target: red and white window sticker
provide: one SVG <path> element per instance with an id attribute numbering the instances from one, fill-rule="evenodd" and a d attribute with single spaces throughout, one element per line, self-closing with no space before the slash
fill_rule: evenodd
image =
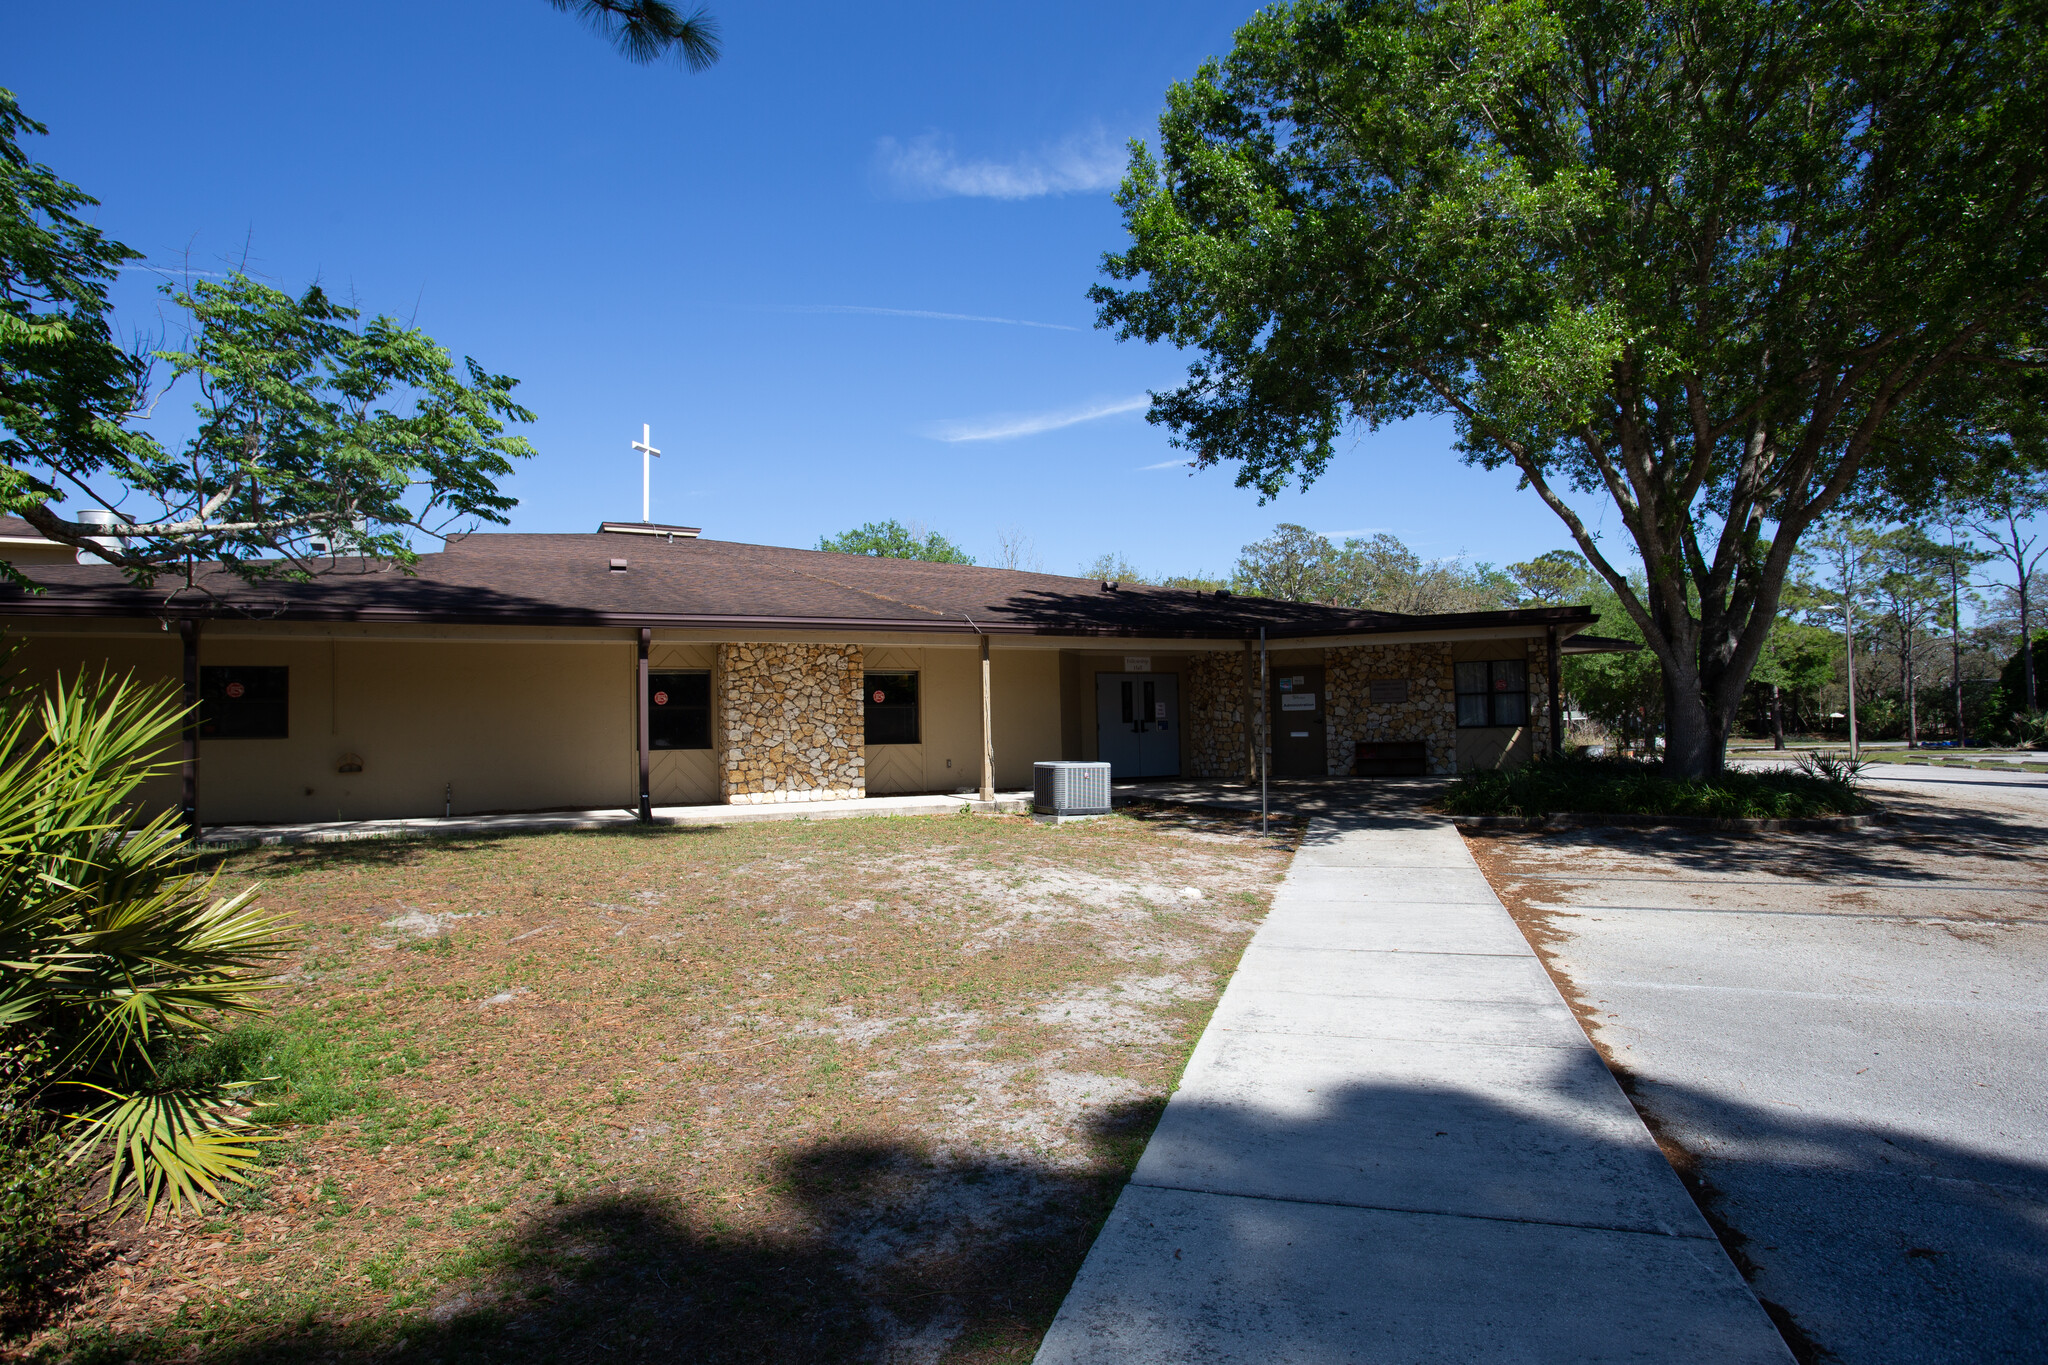
<path id="1" fill-rule="evenodd" d="M 245 695 L 245 685 L 239 681 L 234 681 L 227 684 L 224 690 L 227 698 L 232 699 L 239 699 Z"/>
<path id="2" fill-rule="evenodd" d="M 872 693 L 872 702 L 879 705 L 885 703 L 885 692 L 878 689 Z"/>
<path id="3" fill-rule="evenodd" d="M 657 706 L 664 706 L 668 703 L 669 697 L 667 691 L 657 691 L 652 694 L 652 703 Z"/>

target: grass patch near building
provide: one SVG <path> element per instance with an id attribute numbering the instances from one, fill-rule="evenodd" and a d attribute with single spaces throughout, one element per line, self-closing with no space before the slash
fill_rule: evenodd
<path id="1" fill-rule="evenodd" d="M 1449 787 L 1439 803 L 1451 815 L 1538 816 L 1567 813 L 1743 819 L 1779 819 L 1861 814 L 1873 808 L 1856 788 L 1856 766 L 1827 753 L 1802 757 L 1796 767 L 1761 770 L 1730 769 L 1709 778 L 1675 779 L 1663 776 L 1653 764 L 1626 758 L 1597 758 L 1570 754 L 1531 762 L 1515 769 L 1467 774 Z"/>
<path id="2" fill-rule="evenodd" d="M 549 1359 L 821 1362 L 866 1359 L 1027 1361 L 1152 1128 L 1223 985 L 1284 872 L 1296 834 L 1284 825 L 1262 840 L 1255 816 L 1152 810 L 1056 829 L 1019 818 L 862 819 L 254 850 L 226 858 L 227 880 L 263 879 L 262 904 L 291 914 L 302 942 L 270 1012 L 179 1064 L 256 1086 L 280 1132 L 253 1184 L 195 1216 L 145 1226 L 131 1217 L 95 1228 L 97 1265 L 68 1314 L 13 1350 L 47 1360 L 510 1362 Z"/>

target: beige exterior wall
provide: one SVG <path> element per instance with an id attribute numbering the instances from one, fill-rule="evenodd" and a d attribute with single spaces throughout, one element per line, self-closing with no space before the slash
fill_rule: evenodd
<path id="1" fill-rule="evenodd" d="M 1451 649 L 1454 662 L 1475 662 L 1526 657 L 1528 669 L 1530 724 L 1519 727 L 1475 727 L 1457 729 L 1457 772 L 1515 767 L 1530 760 L 1547 741 L 1549 717 L 1547 682 L 1547 641 L 1540 639 L 1460 642 Z"/>
<path id="2" fill-rule="evenodd" d="M 1060 675 L 1063 703 L 1072 719 L 1062 733 L 1063 751 L 1055 756 L 1085 762 L 1099 759 L 1097 700 L 1098 674 L 1131 672 L 1125 666 L 1126 660 L 1134 654 L 1150 659 L 1149 673 L 1176 675 L 1181 718 L 1176 742 L 1183 774 L 1189 772 L 1192 729 L 1190 666 L 1195 656 L 1164 652 L 1135 644 L 1115 650 L 1064 651 Z"/>
<path id="3" fill-rule="evenodd" d="M 636 652 L 630 641 L 542 642 L 398 641 L 201 633 L 200 665 L 283 666 L 289 668 L 289 737 L 280 739 L 211 739 L 200 743 L 199 814 L 204 823 L 284 822 L 412 817 L 503 810 L 631 805 L 636 783 L 634 692 Z M 40 635 L 29 640 L 25 662 L 33 679 L 106 663 L 176 685 L 183 661 L 177 634 L 153 631 L 113 636 Z M 147 798 L 166 807 L 177 804 L 180 781 L 174 776 L 153 783 Z M 338 773 L 341 758 L 359 755 L 362 772 Z"/>
<path id="4" fill-rule="evenodd" d="M 656 806 L 713 804 L 721 799 L 714 748 L 698 750 L 658 750 L 650 752 L 649 783 L 651 802 Z M 656 641 L 649 650 L 649 672 L 664 671 L 704 672 L 713 676 L 711 730 L 715 743 L 719 730 L 718 692 L 715 680 L 716 646 L 702 643 L 675 643 Z M 637 745 L 637 733 L 631 740 Z"/>
<path id="5" fill-rule="evenodd" d="M 349 820 L 555 808 L 631 808 L 637 796 L 636 651 L 631 631 L 539 631 L 210 623 L 201 637 L 202 665 L 281 665 L 290 669 L 290 735 L 283 740 L 203 740 L 199 784 L 202 821 L 213 823 Z M 829 748 L 838 771 L 808 778 L 807 795 L 971 790 L 979 783 L 981 750 L 979 642 L 935 645 L 900 638 L 862 645 L 820 640 L 772 645 L 777 657 L 835 661 L 833 741 Z M 1179 675 L 1181 771 L 1191 777 L 1240 778 L 1258 703 L 1242 698 L 1242 647 L 1170 653 L 1153 641 L 1080 649 L 995 642 L 991 653 L 996 786 L 1027 789 L 1035 760 L 1096 757 L 1095 674 L 1123 671 L 1126 654 L 1149 655 L 1153 671 Z M 1542 640 L 1525 639 L 1272 650 L 1271 668 L 1320 663 L 1328 667 L 1331 773 L 1348 773 L 1355 738 L 1423 738 L 1432 721 L 1378 715 L 1354 697 L 1372 677 L 1441 673 L 1443 725 L 1452 725 L 1449 660 L 1529 656 L 1532 727 L 1463 731 L 1431 748 L 1432 771 L 1516 763 L 1534 753 L 1547 723 Z M 179 636 L 150 623 L 16 621 L 8 629 L 26 642 L 23 664 L 32 682 L 103 665 L 176 685 L 181 663 Z M 738 746 L 737 766 L 780 743 L 757 728 L 731 742 L 730 643 L 680 633 L 651 645 L 649 669 L 707 670 L 713 677 L 713 743 Z M 866 748 L 862 738 L 860 680 L 866 670 L 920 673 L 920 744 Z M 728 797 L 718 750 L 654 752 L 650 757 L 651 794 L 658 805 L 709 804 Z M 151 784 L 146 797 L 157 808 L 176 806 L 180 783 L 174 773 Z M 769 687 L 752 703 L 801 717 L 806 705 Z M 760 800 L 768 784 L 739 775 L 729 795 Z M 338 772 L 345 754 L 361 757 L 360 773 Z"/>

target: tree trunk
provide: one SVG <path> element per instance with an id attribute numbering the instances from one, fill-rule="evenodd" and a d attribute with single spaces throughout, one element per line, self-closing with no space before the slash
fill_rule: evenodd
<path id="1" fill-rule="evenodd" d="M 1948 568 L 1951 581 L 1951 684 L 1956 730 L 1956 748 L 1967 748 L 1967 741 L 1960 662 L 1961 652 L 1960 643 L 1959 568 L 1952 560 Z"/>
<path id="2" fill-rule="evenodd" d="M 1902 634 L 1902 670 L 1907 712 L 1907 740 L 1909 749 L 1917 749 L 1917 704 L 1913 655 L 1910 626 Z"/>
<path id="3" fill-rule="evenodd" d="M 1857 759 L 1859 751 L 1856 705 L 1856 678 L 1854 652 L 1853 608 L 1848 589 L 1848 580 L 1845 574 L 1845 587 L 1842 613 L 1845 629 L 1847 684 L 1847 720 L 1849 755 L 1852 762 Z"/>
<path id="4" fill-rule="evenodd" d="M 2030 628 L 2029 599 L 2026 566 L 2022 562 L 2018 576 L 2018 592 L 2025 713 L 2030 717 L 2036 714 L 2037 685 L 2035 676 L 2033 642 Z"/>
<path id="5" fill-rule="evenodd" d="M 1779 684 L 1771 683 L 1771 709 L 1774 745 L 1774 749 L 1783 750 L 1785 746 L 1781 699 Z"/>

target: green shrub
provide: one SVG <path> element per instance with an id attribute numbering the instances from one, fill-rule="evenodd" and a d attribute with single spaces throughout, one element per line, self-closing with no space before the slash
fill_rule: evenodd
<path id="1" fill-rule="evenodd" d="M 277 919 L 253 907 L 254 886 L 231 895 L 217 895 L 215 879 L 195 870 L 174 812 L 143 820 L 136 806 L 143 782 L 168 770 L 162 745 L 184 714 L 171 689 L 105 676 L 58 681 L 34 695 L 0 685 L 0 1029 L 47 1044 L 47 1062 L 30 1078 L 34 1107 L 65 1118 L 68 1164 L 98 1171 L 108 1203 L 140 1198 L 146 1210 L 213 1195 L 255 1160 L 257 1135 L 243 1111 L 247 1098 L 238 1086 L 179 1079 L 169 1064 L 220 1028 L 224 1015 L 256 1012 L 258 994 L 272 984 L 262 968 L 286 946 Z"/>
<path id="2" fill-rule="evenodd" d="M 0 1319 L 12 1323 L 34 1314 L 66 1265 L 68 1235 L 72 1230 L 67 1216 L 78 1180 L 75 1170 L 64 1160 L 64 1138 L 57 1122 L 33 1103 L 37 1079 L 48 1064 L 47 1047 L 24 1038 L 0 1049 Z"/>
<path id="3" fill-rule="evenodd" d="M 1622 758 L 1596 758 L 1570 753 L 1558 758 L 1544 757 L 1515 769 L 1475 773 L 1461 778 L 1447 790 L 1440 804 L 1451 814 L 1536 816 L 1560 813 L 1779 819 L 1862 813 L 1871 807 L 1855 788 L 1859 765 L 1833 755 L 1815 755 L 1795 768 L 1757 771 L 1729 770 L 1711 778 L 1668 779 L 1651 763 Z"/>

